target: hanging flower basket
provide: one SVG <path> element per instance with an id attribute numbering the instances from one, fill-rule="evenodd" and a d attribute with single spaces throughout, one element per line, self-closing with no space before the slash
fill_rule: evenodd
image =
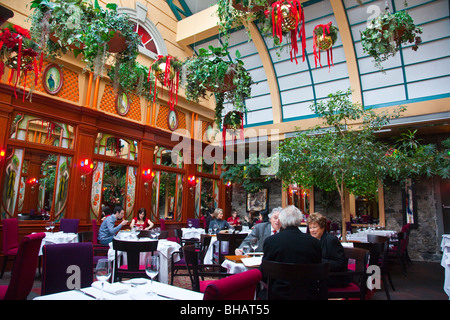
<path id="1" fill-rule="evenodd" d="M 224 93 L 230 91 L 235 90 L 237 86 L 238 85 L 234 84 L 234 79 L 236 75 L 236 73 L 233 69 L 237 66 L 235 65 L 230 65 L 230 67 L 226 74 L 224 75 L 223 80 L 223 81 L 219 86 L 215 85 L 216 80 L 212 78 L 209 78 L 208 83 L 210 83 L 211 84 L 206 84 L 206 89 L 209 91 L 216 93 Z"/>
<path id="2" fill-rule="evenodd" d="M 297 64 L 297 58 L 298 50 L 297 39 L 300 34 L 302 41 L 302 48 L 303 62 L 305 59 L 306 40 L 305 31 L 305 24 L 304 11 L 300 2 L 300 0 L 281 0 L 273 3 L 265 12 L 267 19 L 270 19 L 272 24 L 272 36 L 277 39 L 279 43 L 282 43 L 283 37 L 289 34 L 290 38 L 290 51 L 291 63 L 294 59 Z"/>
<path id="3" fill-rule="evenodd" d="M 327 60 L 329 68 L 332 64 L 334 66 L 333 62 L 333 58 L 332 47 L 337 40 L 338 32 L 338 28 L 332 25 L 332 21 L 327 24 L 320 24 L 315 27 L 313 31 L 313 44 L 315 63 L 317 69 L 317 62 L 322 66 L 320 59 L 320 51 L 327 51 Z"/>
<path id="4" fill-rule="evenodd" d="M 119 31 L 109 30 L 114 33 L 113 37 L 109 40 L 107 44 L 108 46 L 108 51 L 112 53 L 116 53 L 123 52 L 126 48 L 126 37 L 122 35 L 123 34 Z"/>
<path id="5" fill-rule="evenodd" d="M 226 132 L 231 130 L 231 133 L 233 133 L 233 141 L 236 140 L 237 132 L 239 129 L 240 133 L 240 138 L 243 142 L 244 138 L 244 127 L 243 118 L 244 114 L 243 113 L 239 111 L 234 110 L 227 113 L 224 118 L 223 121 L 222 127 L 223 127 L 222 133 L 223 145 L 225 149 Z"/>
<path id="6" fill-rule="evenodd" d="M 157 81 L 159 80 L 163 86 L 167 87 L 169 91 L 169 106 L 170 110 L 174 110 L 175 105 L 177 105 L 178 99 L 178 89 L 179 85 L 180 75 L 182 64 L 179 60 L 169 55 L 165 56 L 158 56 L 157 60 L 151 66 L 150 70 L 154 72 L 155 78 L 154 94 L 154 98 L 156 97 L 156 93 Z M 150 71 L 149 76 L 150 78 Z"/>
<path id="7" fill-rule="evenodd" d="M 277 0 L 232 0 L 232 6 L 237 10 L 245 12 L 253 12 L 262 11 L 276 1 Z"/>
<path id="8" fill-rule="evenodd" d="M 401 46 L 409 43 L 413 44 L 412 50 L 416 51 L 419 45 L 422 41 L 421 37 L 419 36 L 423 31 L 421 27 L 417 27 L 408 12 L 404 11 L 399 11 L 393 14 L 390 13 L 388 8 L 386 8 L 385 12 L 372 20 L 368 27 L 363 31 L 361 33 L 361 41 L 364 52 L 368 54 L 374 58 L 375 64 L 376 67 L 383 71 L 381 63 L 397 53 Z"/>
<path id="9" fill-rule="evenodd" d="M 8 81 L 10 86 L 15 72 L 16 74 L 16 78 L 14 86 L 14 92 L 17 99 L 16 90 L 17 84 L 22 71 L 23 72 L 25 79 L 24 83 L 26 84 L 26 79 L 28 72 L 34 71 L 35 75 L 35 86 L 37 83 L 39 70 L 37 60 L 39 46 L 31 40 L 29 31 L 17 25 L 14 25 L 10 23 L 6 23 L 0 31 L 0 79 L 4 72 L 4 66 L 8 67 L 12 71 Z"/>

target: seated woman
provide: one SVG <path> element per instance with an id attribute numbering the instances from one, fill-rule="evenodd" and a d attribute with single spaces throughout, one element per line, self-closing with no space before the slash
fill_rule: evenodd
<path id="1" fill-rule="evenodd" d="M 140 208 L 138 212 L 137 217 L 134 217 L 130 225 L 130 228 L 136 227 L 140 227 L 142 231 L 143 230 L 149 230 L 155 225 L 149 220 L 151 219 L 146 219 L 146 209 L 144 208 Z"/>
<path id="2" fill-rule="evenodd" d="M 343 248 L 339 240 L 334 236 L 326 231 L 326 218 L 319 213 L 313 213 L 308 216 L 307 223 L 311 236 L 319 240 L 320 242 L 322 253 L 322 262 L 328 262 L 330 265 L 330 272 L 343 272 L 348 270 L 348 261 Z M 349 284 L 350 278 L 346 276 L 335 276 L 337 277 L 330 276 L 327 282 L 329 287 L 343 287 Z"/>
<path id="3" fill-rule="evenodd" d="M 231 226 L 240 226 L 241 224 L 240 219 L 236 210 L 232 210 L 231 215 L 232 216 L 228 218 L 227 221 Z"/>
<path id="4" fill-rule="evenodd" d="M 209 224 L 209 229 L 213 229 L 215 228 L 219 231 L 224 230 L 230 228 L 230 226 L 228 222 L 224 220 L 223 219 L 223 210 L 220 208 L 216 208 L 214 212 L 212 214 L 212 219 Z"/>

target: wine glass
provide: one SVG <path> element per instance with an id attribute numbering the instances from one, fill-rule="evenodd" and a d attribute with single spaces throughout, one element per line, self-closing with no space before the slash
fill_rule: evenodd
<path id="1" fill-rule="evenodd" d="M 104 300 L 104 283 L 110 278 L 111 274 L 112 265 L 110 260 L 108 259 L 99 259 L 97 263 L 95 273 L 96 271 L 96 276 L 97 280 L 101 282 L 102 286 L 102 292 L 100 300 Z"/>
<path id="2" fill-rule="evenodd" d="M 258 246 L 258 239 L 256 238 L 251 238 L 250 241 L 250 245 L 252 248 L 254 253 L 255 251 L 256 253 L 256 249 Z"/>
<path id="3" fill-rule="evenodd" d="M 188 224 L 188 228 L 192 228 L 193 224 L 192 225 L 192 221 L 189 220 L 187 224 Z"/>
<path id="4" fill-rule="evenodd" d="M 52 221 L 50 223 L 50 227 L 49 225 L 51 232 L 52 234 L 54 227 L 55 229 L 55 223 L 56 222 Z"/>
<path id="5" fill-rule="evenodd" d="M 155 230 L 156 239 L 158 239 L 161 233 L 161 231 L 160 227 L 156 227 Z"/>
<path id="6" fill-rule="evenodd" d="M 147 292 L 148 295 L 154 295 L 155 293 L 153 286 L 153 282 L 154 278 L 158 275 L 160 264 L 160 260 L 158 255 L 153 255 L 155 256 L 150 256 L 146 258 L 145 270 L 147 275 L 151 278 L 151 291 Z"/>
<path id="7" fill-rule="evenodd" d="M 46 222 L 45 224 L 45 228 L 47 231 L 47 233 L 49 229 L 50 231 L 50 222 Z"/>

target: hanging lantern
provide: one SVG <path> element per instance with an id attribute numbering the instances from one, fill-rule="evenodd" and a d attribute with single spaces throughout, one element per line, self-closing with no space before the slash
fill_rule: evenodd
<path id="1" fill-rule="evenodd" d="M 321 24 L 316 26 L 313 31 L 313 43 L 315 63 L 316 69 L 318 61 L 321 68 L 322 66 L 320 59 L 320 51 L 327 51 L 327 60 L 329 68 L 333 65 L 334 66 L 333 62 L 333 58 L 332 47 L 337 40 L 338 28 L 332 25 L 332 21 L 327 24 Z"/>
<path id="2" fill-rule="evenodd" d="M 267 18 L 272 19 L 272 29 L 273 37 L 277 37 L 280 43 L 282 42 L 283 34 L 290 33 L 290 51 L 291 63 L 294 59 L 297 64 L 297 59 L 298 50 L 297 39 L 298 35 L 300 35 L 302 40 L 302 48 L 303 62 L 305 59 L 306 40 L 305 31 L 305 23 L 304 12 L 300 0 L 281 0 L 273 3 L 265 13 Z"/>
<path id="3" fill-rule="evenodd" d="M 169 55 L 166 56 L 159 56 L 152 65 L 149 72 L 149 81 L 150 79 L 150 71 L 153 71 L 155 75 L 154 97 L 154 102 L 155 102 L 157 82 L 159 80 L 163 86 L 167 87 L 169 92 L 169 107 L 172 112 L 178 101 L 178 91 L 180 75 L 181 67 L 182 63 L 175 58 Z"/>

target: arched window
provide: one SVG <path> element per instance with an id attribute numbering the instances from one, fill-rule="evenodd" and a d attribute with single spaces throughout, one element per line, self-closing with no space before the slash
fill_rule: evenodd
<path id="1" fill-rule="evenodd" d="M 140 47 L 140 53 L 145 55 L 153 59 L 156 59 L 158 55 L 167 55 L 168 53 L 164 40 L 156 27 L 147 17 L 147 8 L 143 5 L 137 2 L 136 3 L 136 9 L 126 8 L 118 8 L 118 11 L 127 14 L 134 23 L 135 21 L 136 31 L 140 36 L 142 40 L 142 44 Z"/>

